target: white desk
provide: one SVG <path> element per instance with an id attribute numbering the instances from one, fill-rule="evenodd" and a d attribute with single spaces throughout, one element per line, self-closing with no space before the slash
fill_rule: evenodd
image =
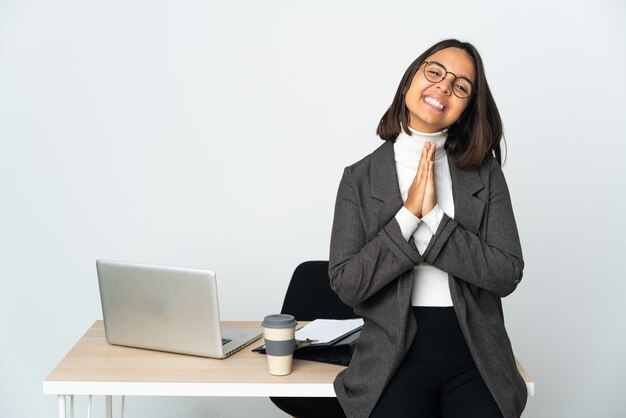
<path id="1" fill-rule="evenodd" d="M 106 397 L 107 417 L 111 417 L 111 395 L 163 396 L 212 396 L 263 397 L 274 396 L 297 397 L 335 397 L 332 384 L 336 375 L 345 367 L 316 362 L 294 359 L 293 372 L 287 376 L 273 376 L 267 373 L 266 356 L 250 351 L 262 343 L 262 339 L 257 341 L 227 359 L 219 360 L 110 345 L 106 342 L 103 321 L 96 321 L 54 369 L 43 382 L 43 393 L 59 395 L 59 417 L 64 418 L 66 414 L 66 395 L 70 395 L 70 400 L 73 405 L 73 395 L 102 395 Z M 260 327 L 260 322 L 233 322 L 225 321 L 224 326 L 249 328 Z M 526 381 L 530 397 L 534 394 L 534 383 L 518 361 L 518 369 Z"/>

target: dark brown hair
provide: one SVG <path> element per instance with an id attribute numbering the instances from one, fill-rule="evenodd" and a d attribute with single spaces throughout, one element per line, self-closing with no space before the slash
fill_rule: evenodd
<path id="1" fill-rule="evenodd" d="M 444 147 L 453 158 L 457 166 L 467 168 L 480 166 L 484 159 L 489 153 L 493 154 L 500 165 L 502 165 L 500 143 L 503 133 L 502 121 L 498 110 L 489 88 L 485 75 L 482 60 L 477 50 L 472 44 L 454 39 L 448 39 L 439 42 L 428 49 L 413 61 L 406 71 L 399 85 L 391 105 L 382 117 L 377 129 L 377 135 L 384 140 L 395 140 L 403 127 L 407 134 L 411 134 L 408 127 L 409 119 L 409 113 L 405 103 L 405 97 L 415 74 L 426 58 L 440 50 L 451 47 L 459 48 L 467 52 L 473 59 L 476 69 L 476 79 L 474 83 L 474 90 L 470 98 L 470 102 L 458 121 L 448 128 L 447 139 Z"/>

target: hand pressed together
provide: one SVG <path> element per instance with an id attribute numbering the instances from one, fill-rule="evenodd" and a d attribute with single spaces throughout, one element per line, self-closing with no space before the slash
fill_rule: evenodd
<path id="1" fill-rule="evenodd" d="M 430 212 L 437 203 L 437 198 L 436 194 L 434 168 L 434 158 L 436 147 L 435 143 L 425 142 L 420 159 L 417 172 L 409 189 L 408 196 L 404 206 L 417 217 L 421 218 Z"/>

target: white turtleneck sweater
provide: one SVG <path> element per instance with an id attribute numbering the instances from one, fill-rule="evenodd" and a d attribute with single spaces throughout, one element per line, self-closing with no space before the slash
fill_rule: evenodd
<path id="1" fill-rule="evenodd" d="M 427 214 L 423 215 L 421 219 L 412 214 L 404 205 L 395 216 L 400 226 L 403 236 L 408 241 L 413 235 L 418 252 L 422 255 L 438 227 L 444 212 L 451 218 L 455 217 L 449 166 L 444 146 L 447 136 L 447 129 L 434 133 L 424 133 L 408 128 L 413 134 L 409 136 L 402 129 L 394 144 L 394 152 L 399 186 L 403 202 L 407 202 L 408 191 L 416 174 L 422 150 L 425 142 L 433 142 L 437 145 L 434 160 L 435 184 L 437 196 L 437 205 Z M 412 306 L 452 306 L 447 273 L 423 261 L 413 269 Z"/>

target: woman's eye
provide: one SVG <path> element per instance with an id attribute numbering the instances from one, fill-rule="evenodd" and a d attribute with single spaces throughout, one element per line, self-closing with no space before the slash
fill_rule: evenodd
<path id="1" fill-rule="evenodd" d="M 456 85 L 456 87 L 457 89 L 463 91 L 461 92 L 467 93 L 467 88 L 465 86 L 461 85 Z"/>

